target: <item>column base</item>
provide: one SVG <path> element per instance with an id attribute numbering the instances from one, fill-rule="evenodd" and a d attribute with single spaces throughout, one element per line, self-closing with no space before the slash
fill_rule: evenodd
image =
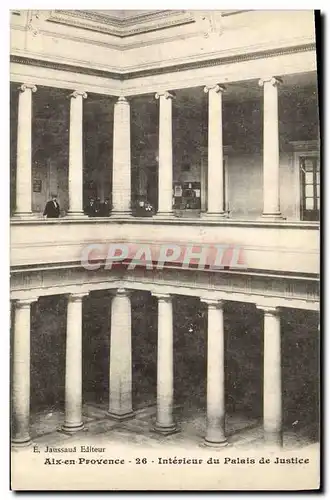
<path id="1" fill-rule="evenodd" d="M 226 212 L 205 212 L 201 214 L 201 219 L 205 220 L 216 221 L 225 219 L 229 218 L 229 214 Z"/>
<path id="2" fill-rule="evenodd" d="M 71 435 L 82 430 L 84 430 L 84 423 L 83 423 L 76 425 L 71 425 L 65 424 L 64 423 L 62 427 L 58 429 L 58 432 L 68 435 Z"/>
<path id="3" fill-rule="evenodd" d="M 216 449 L 221 449 L 228 446 L 228 442 L 225 437 L 224 440 L 220 441 L 212 441 L 206 438 L 205 438 L 202 444 L 201 445 L 202 447 L 206 447 Z"/>
<path id="4" fill-rule="evenodd" d="M 129 419 L 134 418 L 135 414 L 135 412 L 134 411 L 130 411 L 125 413 L 118 413 L 110 411 L 108 411 L 105 415 L 105 417 L 111 419 L 119 421 L 123 421 Z"/>
<path id="5" fill-rule="evenodd" d="M 278 221 L 285 220 L 286 218 L 282 216 L 283 215 L 279 212 L 275 212 L 273 213 L 263 213 L 259 219 L 259 220 L 264 221 Z"/>
<path id="6" fill-rule="evenodd" d="M 153 426 L 151 430 L 156 433 L 165 436 L 171 435 L 180 432 L 180 428 L 175 424 L 173 423 L 172 425 L 166 426 L 163 425 L 156 422 Z"/>
<path id="7" fill-rule="evenodd" d="M 41 216 L 39 214 L 31 212 L 17 212 L 13 214 L 12 219 L 17 220 L 26 220 L 35 219 Z"/>
<path id="8" fill-rule="evenodd" d="M 173 211 L 165 212 L 158 211 L 154 216 L 153 214 L 153 218 L 160 219 L 173 219 L 175 215 Z"/>
<path id="9" fill-rule="evenodd" d="M 27 438 L 13 438 L 11 441 L 11 445 L 13 449 L 18 449 L 27 448 L 31 446 L 32 445 L 32 441 L 30 437 L 25 437 Z"/>
<path id="10" fill-rule="evenodd" d="M 110 217 L 111 218 L 123 218 L 132 217 L 132 214 L 130 210 L 126 211 L 117 211 L 115 210 L 111 212 Z"/>
<path id="11" fill-rule="evenodd" d="M 274 432 L 264 431 L 264 442 L 265 446 L 273 448 L 282 448 L 283 444 L 283 437 L 281 432 Z"/>

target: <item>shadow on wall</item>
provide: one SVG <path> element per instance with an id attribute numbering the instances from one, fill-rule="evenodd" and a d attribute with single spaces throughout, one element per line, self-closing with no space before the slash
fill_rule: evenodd
<path id="1" fill-rule="evenodd" d="M 103 292 L 92 292 L 84 303 L 83 312 L 83 397 L 85 402 L 102 403 L 108 403 L 109 385 L 109 366 L 110 352 L 109 354 L 111 327 L 110 323 L 111 311 L 111 297 Z"/>
<path id="2" fill-rule="evenodd" d="M 318 327 L 319 321 L 319 316 L 317 312 L 298 310 L 292 310 L 288 309 L 283 311 L 281 324 L 283 333 L 282 338 L 282 376 L 284 419 L 284 423 L 289 426 L 298 427 L 305 426 L 318 423 L 320 418 L 319 411 L 319 391 L 320 369 L 319 358 L 320 360 L 320 344 Z M 316 425 L 315 430 L 316 434 L 318 433 Z M 317 439 L 317 435 L 313 436 Z"/>
<path id="3" fill-rule="evenodd" d="M 64 405 L 65 373 L 64 369 L 65 363 L 66 316 L 67 300 L 65 296 L 51 296 L 47 297 L 40 297 L 36 303 L 32 304 L 31 319 L 31 411 L 39 411 L 52 408 L 63 409 Z"/>

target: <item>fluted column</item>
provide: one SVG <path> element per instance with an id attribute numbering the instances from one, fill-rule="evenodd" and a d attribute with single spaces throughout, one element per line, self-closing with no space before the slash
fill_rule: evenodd
<path id="1" fill-rule="evenodd" d="M 84 293 L 74 293 L 69 295 L 67 309 L 67 323 L 66 346 L 65 390 L 65 420 L 61 430 L 71 433 L 81 430 L 84 426 L 82 418 L 82 316 L 83 298 L 88 294 Z"/>
<path id="2" fill-rule="evenodd" d="M 131 302 L 129 292 L 124 289 L 118 289 L 112 300 L 111 307 L 111 327 L 110 350 L 109 398 L 109 416 L 116 419 L 122 420 L 133 416 L 132 405 L 132 361 L 131 328 Z"/>
<path id="3" fill-rule="evenodd" d="M 83 208 L 83 99 L 87 99 L 87 93 L 82 91 L 74 91 L 70 96 L 70 120 L 69 143 L 69 173 L 68 177 L 69 191 L 69 205 L 68 216 L 73 217 L 81 217 L 84 215 Z"/>
<path id="4" fill-rule="evenodd" d="M 15 217 L 23 218 L 32 216 L 32 93 L 37 91 L 37 87 L 32 84 L 24 84 L 19 87 L 17 137 L 17 159 L 16 182 L 16 204 Z"/>
<path id="5" fill-rule="evenodd" d="M 112 181 L 112 215 L 120 217 L 131 215 L 131 149 L 130 126 L 130 105 L 125 97 L 119 97 L 114 107 L 114 119 L 113 142 L 113 158 Z"/>
<path id="6" fill-rule="evenodd" d="M 25 300 L 17 300 L 15 303 L 15 314 L 14 325 L 13 342 L 12 383 L 12 411 L 13 417 L 12 444 L 16 446 L 26 446 L 31 443 L 29 426 L 30 412 L 30 333 L 31 311 L 31 303 L 37 299 L 27 299 Z"/>
<path id="7" fill-rule="evenodd" d="M 226 216 L 225 209 L 224 190 L 223 147 L 223 134 L 222 111 L 222 95 L 226 87 L 219 85 L 205 86 L 204 92 L 209 94 L 208 101 L 208 159 L 207 204 L 208 209 L 204 216 L 215 219 Z"/>
<path id="8" fill-rule="evenodd" d="M 162 217 L 167 217 L 172 215 L 173 197 L 173 159 L 172 136 L 172 100 L 175 96 L 168 91 L 160 93 L 156 93 L 155 97 L 159 100 L 159 156 L 158 185 L 158 209 L 157 216 Z"/>
<path id="9" fill-rule="evenodd" d="M 282 81 L 278 78 L 272 77 L 259 80 L 259 85 L 263 87 L 263 179 L 263 212 L 262 216 L 269 219 L 277 219 L 282 218 L 280 210 L 280 184 L 279 155 L 279 130 L 278 107 L 278 86 Z"/>
<path id="10" fill-rule="evenodd" d="M 172 298 L 169 294 L 154 294 L 158 299 L 158 343 L 157 366 L 157 414 L 155 426 L 155 430 L 165 435 L 171 434 L 178 431 L 173 419 L 173 321 Z"/>
<path id="11" fill-rule="evenodd" d="M 282 396 L 281 363 L 281 338 L 280 317 L 278 308 L 272 307 L 256 306 L 264 311 L 264 375 L 263 416 L 264 436 L 265 442 L 269 445 L 282 446 Z"/>
<path id="12" fill-rule="evenodd" d="M 211 447 L 222 447 L 228 445 L 225 434 L 225 369 L 224 346 L 224 332 L 223 301 L 207 299 L 200 299 L 207 304 L 208 315 L 207 326 L 207 423 L 207 429 L 204 444 Z"/>

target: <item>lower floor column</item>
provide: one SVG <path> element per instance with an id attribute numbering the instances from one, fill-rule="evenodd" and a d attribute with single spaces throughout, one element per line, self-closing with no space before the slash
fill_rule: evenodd
<path id="1" fill-rule="evenodd" d="M 31 444 L 29 424 L 30 414 L 30 332 L 31 310 L 31 303 L 37 299 L 25 299 L 15 301 L 15 312 L 14 327 L 13 344 L 12 385 L 12 407 L 13 423 L 12 436 L 11 440 L 13 445 L 19 447 L 27 446 Z"/>
<path id="2" fill-rule="evenodd" d="M 134 414 L 132 410 L 132 357 L 131 324 L 131 302 L 129 292 L 124 289 L 118 289 L 112 300 L 111 309 L 111 328 L 110 351 L 109 390 L 109 408 L 108 415 L 113 418 L 120 420 L 132 417 Z"/>
<path id="3" fill-rule="evenodd" d="M 69 295 L 67 310 L 67 325 L 66 348 L 65 394 L 65 420 L 61 430 L 69 433 L 73 433 L 80 430 L 84 427 L 82 416 L 82 315 L 83 297 L 87 295 L 86 293 L 75 293 Z"/>
<path id="4" fill-rule="evenodd" d="M 172 297 L 167 294 L 154 294 L 158 299 L 158 340 L 157 363 L 157 412 L 156 421 L 154 429 L 163 434 L 168 435 L 178 431 L 173 419 L 173 320 Z"/>
<path id="5" fill-rule="evenodd" d="M 267 445 L 278 447 L 282 446 L 282 391 L 281 368 L 281 339 L 280 318 L 278 308 L 272 307 L 256 306 L 264 311 L 264 370 L 263 375 L 264 379 L 263 412 L 264 439 Z"/>
<path id="6" fill-rule="evenodd" d="M 223 302 L 219 300 L 209 299 L 200 299 L 207 304 L 208 312 L 207 357 L 207 429 L 204 444 L 211 447 L 223 447 L 228 445 L 225 434 L 225 381 L 224 336 Z"/>

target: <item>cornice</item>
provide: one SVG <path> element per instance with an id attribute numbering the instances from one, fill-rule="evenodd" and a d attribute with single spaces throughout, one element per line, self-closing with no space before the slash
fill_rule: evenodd
<path id="1" fill-rule="evenodd" d="M 175 11 L 168 10 L 156 11 L 146 14 L 139 15 L 125 19 L 119 19 L 115 17 L 109 16 L 92 11 L 76 10 L 52 10 L 47 21 L 104 33 L 122 38 L 148 32 L 195 22 L 194 16 L 190 13 L 183 10 Z"/>
<path id="2" fill-rule="evenodd" d="M 276 56 L 286 55 L 316 50 L 316 43 L 307 43 L 305 44 L 300 44 L 287 47 L 280 47 L 268 49 L 258 49 L 227 55 L 218 56 L 211 59 L 203 59 L 196 61 L 192 60 L 163 67 L 131 70 L 123 73 L 125 79 L 137 78 L 155 75 L 182 71 L 192 69 L 196 69 L 222 65 L 243 62 L 253 60 L 268 58 Z"/>
<path id="3" fill-rule="evenodd" d="M 318 151 L 320 148 L 320 141 L 318 140 L 310 140 L 308 141 L 290 141 L 289 145 L 290 144 L 294 152 L 305 151 Z"/>
<path id="4" fill-rule="evenodd" d="M 15 54 L 11 54 L 10 59 L 11 63 L 21 64 L 77 73 L 85 74 L 124 81 L 139 78 L 156 75 L 183 71 L 193 69 L 216 66 L 227 64 L 237 63 L 245 61 L 305 52 L 316 50 L 316 43 L 307 43 L 307 44 L 264 50 L 221 57 L 205 60 L 184 62 L 164 67 L 148 68 L 140 70 L 124 72 L 119 70 L 115 71 L 110 71 L 97 69 L 66 63 L 56 62 L 42 59 L 23 56 Z"/>
<path id="5" fill-rule="evenodd" d="M 88 67 L 80 66 L 74 64 L 62 63 L 54 61 L 50 61 L 42 59 L 33 58 L 12 54 L 10 57 L 10 62 L 13 63 L 52 69 L 74 73 L 87 74 L 87 75 L 100 77 L 118 80 L 123 80 L 122 75 L 118 72 L 107 71 Z"/>

